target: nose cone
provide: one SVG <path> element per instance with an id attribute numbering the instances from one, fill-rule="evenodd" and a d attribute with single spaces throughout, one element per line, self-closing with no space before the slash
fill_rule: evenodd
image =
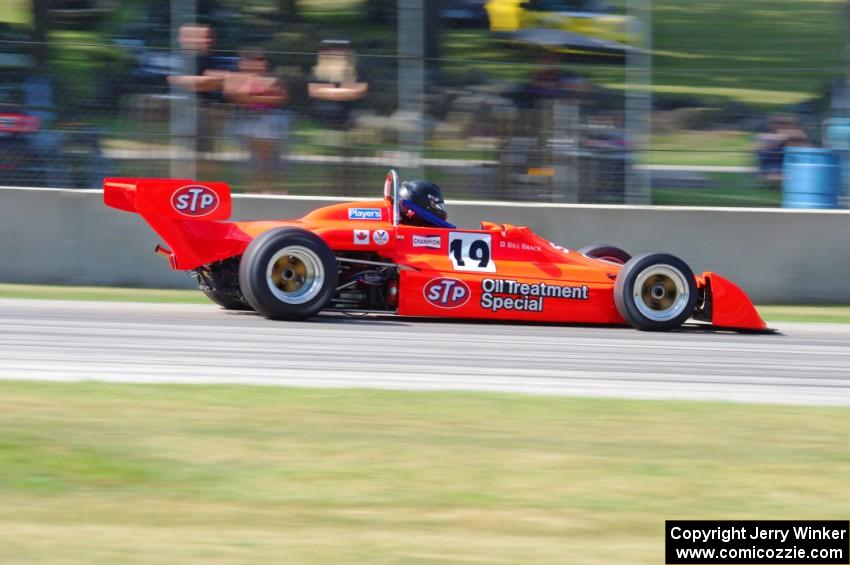
<path id="1" fill-rule="evenodd" d="M 758 313 L 749 297 L 734 282 L 714 273 L 705 273 L 705 279 L 710 282 L 711 296 L 712 324 L 719 327 L 740 329 L 761 330 L 767 329 L 767 325 Z"/>

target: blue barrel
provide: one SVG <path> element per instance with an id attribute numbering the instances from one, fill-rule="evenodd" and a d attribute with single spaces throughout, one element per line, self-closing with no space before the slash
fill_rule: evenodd
<path id="1" fill-rule="evenodd" d="M 802 147 L 790 147 L 785 150 L 783 165 L 783 207 L 792 208 L 826 209 L 838 207 L 838 198 L 841 187 L 841 169 L 839 152 L 827 149 Z"/>
<path id="2" fill-rule="evenodd" d="M 829 118 L 824 124 L 824 146 L 839 152 L 841 161 L 842 181 L 842 186 L 841 191 L 844 196 L 850 194 L 850 118 Z"/>
<path id="3" fill-rule="evenodd" d="M 841 150 L 845 151 L 850 150 L 850 119 L 846 118 L 829 118 L 824 124 L 824 146 L 833 149 Z"/>

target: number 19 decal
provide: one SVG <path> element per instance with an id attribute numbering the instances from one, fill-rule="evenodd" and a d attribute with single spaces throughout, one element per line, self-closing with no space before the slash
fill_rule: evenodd
<path id="1" fill-rule="evenodd" d="M 453 232 L 449 232 L 449 253 L 454 269 L 460 271 L 485 272 L 496 273 L 496 265 L 492 258 L 491 234 Z"/>

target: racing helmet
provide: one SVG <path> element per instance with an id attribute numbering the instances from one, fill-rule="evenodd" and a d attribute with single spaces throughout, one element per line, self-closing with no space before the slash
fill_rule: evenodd
<path id="1" fill-rule="evenodd" d="M 441 190 L 437 184 L 426 180 L 405 181 L 399 189 L 399 203 L 401 211 L 401 222 L 406 224 L 430 226 L 441 226 L 446 223 L 447 213 Z"/>

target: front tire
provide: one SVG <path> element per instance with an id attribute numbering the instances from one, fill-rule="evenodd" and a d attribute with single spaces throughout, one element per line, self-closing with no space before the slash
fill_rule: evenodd
<path id="1" fill-rule="evenodd" d="M 617 277 L 614 288 L 614 300 L 618 311 L 627 322 L 639 330 L 648 331 L 666 331 L 677 328 L 693 315 L 697 299 L 696 283 L 692 270 L 684 261 L 672 255 L 659 253 L 638 255 L 626 262 Z"/>
<path id="2" fill-rule="evenodd" d="M 239 270 L 240 287 L 247 302 L 255 310 L 268 318 L 290 320 L 302 320 L 317 314 L 334 295 L 338 277 L 336 259 L 332 251 L 323 240 L 311 232 L 298 228 L 279 228 L 262 234 L 251 242 L 242 257 Z"/>

